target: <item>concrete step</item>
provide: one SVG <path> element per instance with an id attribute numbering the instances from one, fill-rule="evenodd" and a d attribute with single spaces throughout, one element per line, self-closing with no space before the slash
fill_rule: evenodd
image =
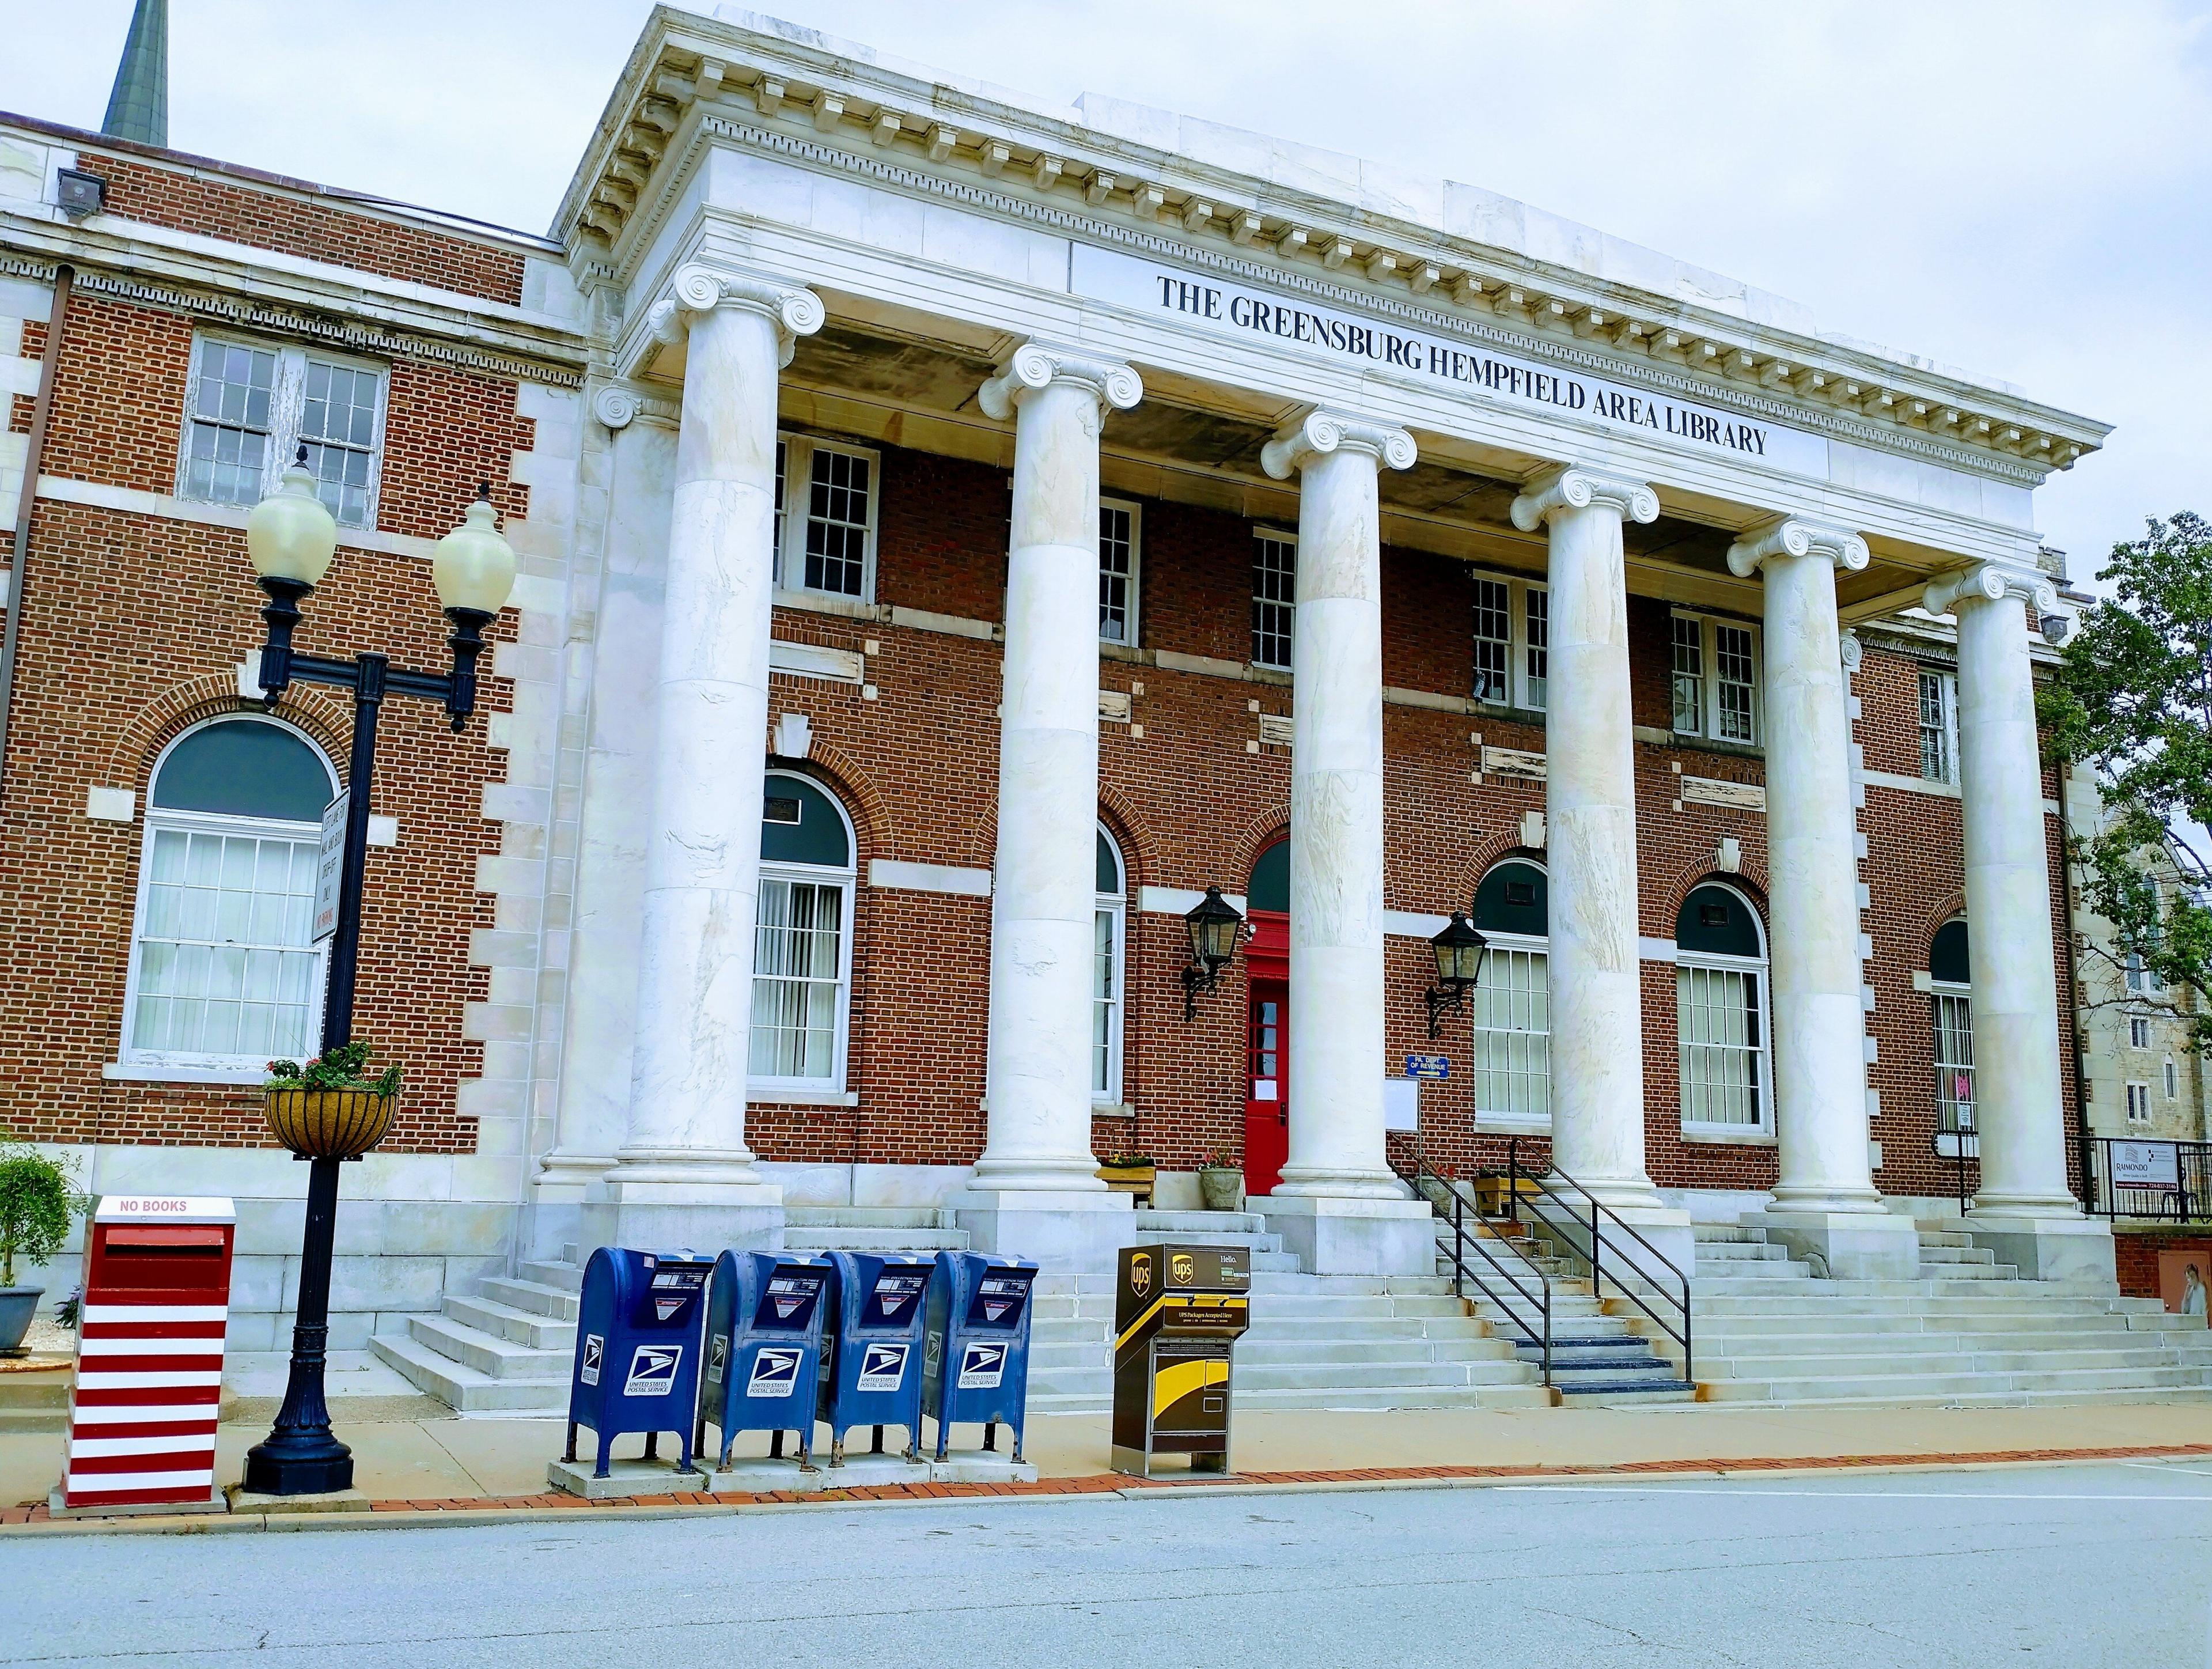
<path id="1" fill-rule="evenodd" d="M 941 1249 L 966 1250 L 970 1241 L 967 1231 L 955 1228 L 821 1226 L 793 1227 L 786 1227 L 786 1246 L 792 1251 L 906 1252 L 932 1252 Z"/>
<path id="2" fill-rule="evenodd" d="M 542 1417 L 563 1415 L 568 1406 L 569 1383 L 566 1362 L 558 1379 L 496 1379 L 442 1355 L 413 1336 L 395 1334 L 374 1336 L 369 1342 L 372 1354 L 421 1390 L 441 1400 L 465 1416 Z"/>
<path id="3" fill-rule="evenodd" d="M 1553 1339 L 1552 1355 L 1554 1370 L 1563 1367 L 1654 1367 L 1668 1365 L 1654 1352 L 1650 1341 L 1632 1335 L 1612 1338 L 1589 1339 Z M 1511 1341 L 1514 1351 L 1524 1360 L 1540 1363 L 1543 1353 L 1540 1342 L 1517 1337 Z"/>
<path id="4" fill-rule="evenodd" d="M 1386 1387 L 1330 1386 L 1283 1390 L 1245 1390 L 1240 1382 L 1236 1394 L 1239 1410 L 1390 1410 L 1417 1409 L 1507 1409 L 1550 1407 L 1553 1402 L 1552 1390 L 1532 1380 L 1527 1383 Z"/>
<path id="5" fill-rule="evenodd" d="M 66 1367 L 52 1370 L 0 1373 L 0 1434 L 30 1433 L 64 1433 L 68 1426 L 73 1373 Z"/>
<path id="6" fill-rule="evenodd" d="M 1995 1253 L 1984 1248 L 1929 1244 L 1923 1242 L 1919 1248 L 1919 1260 L 1923 1268 L 1941 1267 L 1948 1271 L 1968 1265 L 1996 1265 Z"/>
<path id="7" fill-rule="evenodd" d="M 1605 1407 L 1641 1407 L 1658 1404 L 1692 1403 L 1697 1400 L 1696 1388 L 1690 1382 L 1677 1379 L 1612 1386 L 1559 1385 L 1561 1405 Z"/>
<path id="8" fill-rule="evenodd" d="M 1696 1246 L 1697 1260 L 1699 1264 L 1749 1261 L 1787 1261 L 1787 1248 L 1761 1240 L 1699 1240 Z"/>
<path id="9" fill-rule="evenodd" d="M 1826 1376 L 1808 1374 L 1755 1380 L 1707 1379 L 1702 1357 L 1698 1366 L 1705 1400 L 1772 1402 L 1813 1400 L 1890 1402 L 2030 1396 L 2058 1399 L 2085 1392 L 2175 1391 L 2212 1394 L 2202 1370 L 2172 1368 L 2135 1370 L 2054 1368 L 2021 1373 L 1900 1374 Z"/>
<path id="10" fill-rule="evenodd" d="M 1811 1271 L 1808 1264 L 1787 1258 L 1727 1259 L 1716 1263 L 1701 1258 L 1692 1275 L 1692 1292 L 1729 1291 L 1753 1284 L 1766 1285 L 1784 1282 L 1801 1282 L 1811 1280 Z"/>
<path id="11" fill-rule="evenodd" d="M 573 1322 L 577 1319 L 580 1307 L 579 1291 L 527 1280 L 489 1276 L 478 1283 L 482 1294 L 492 1301 L 550 1318 Z"/>
<path id="12" fill-rule="evenodd" d="M 1969 1374 L 2033 1374 L 2036 1373 L 2183 1369 L 2207 1376 L 2205 1382 L 2212 1385 L 2212 1361 L 2186 1359 L 2175 1352 L 2154 1347 L 2138 1349 L 2070 1349 L 1799 1351 L 1749 1354 L 1712 1349 L 1699 1340 L 1698 1367 L 1732 1378 L 1778 1380 L 1797 1377 L 1854 1377 L 1902 1372 L 1940 1376 Z"/>
<path id="13" fill-rule="evenodd" d="M 1506 1341 L 1483 1337 L 1470 1339 L 1396 1339 L 1385 1342 L 1321 1339 L 1256 1341 L 1249 1334 L 1237 1343 L 1235 1358 L 1240 1377 L 1246 1367 L 1294 1369 L 1302 1367 L 1375 1367 L 1516 1360 L 1516 1353 Z"/>
<path id="14" fill-rule="evenodd" d="M 541 1380 L 558 1378 L 565 1385 L 574 1363 L 574 1346 L 562 1349 L 531 1348 L 447 1316 L 415 1315 L 407 1318 L 406 1335 L 450 1361 L 496 1380 Z"/>
<path id="15" fill-rule="evenodd" d="M 1708 1222 L 1694 1222 L 1692 1226 L 1693 1240 L 1699 1248 L 1724 1244 L 1765 1244 L 1765 1232 L 1762 1229 L 1745 1227 L 1741 1225 Z"/>
<path id="16" fill-rule="evenodd" d="M 520 1273 L 526 1280 L 572 1294 L 580 1294 L 583 1275 L 582 1264 L 571 1261 L 525 1262 L 520 1267 Z"/>
<path id="17" fill-rule="evenodd" d="M 1262 1311 L 1239 1343 L 1250 1341 L 1296 1343 L 1305 1339 L 1352 1344 L 1378 1343 L 1399 1338 L 1446 1339 L 1479 1339 L 1493 1336 L 1494 1331 L 1483 1318 L 1462 1315 L 1411 1318 L 1351 1318 L 1300 1323 L 1270 1316 Z"/>
<path id="18" fill-rule="evenodd" d="M 2056 1316 L 2079 1314 L 2129 1313 L 2131 1301 L 2015 1282 L 2000 1283 L 1924 1282 L 1826 1282 L 1783 1292 L 1764 1283 L 1745 1283 L 1724 1291 L 1692 1290 L 1694 1314 L 1828 1313 L 1911 1314 L 1973 1313 Z"/>
<path id="19" fill-rule="evenodd" d="M 1249 1211 L 1176 1210 L 1146 1208 L 1133 1211 L 1134 1226 L 1140 1239 L 1151 1233 L 1167 1240 L 1183 1235 L 1267 1236 L 1269 1233 L 1263 1214 Z"/>
<path id="20" fill-rule="evenodd" d="M 448 1297 L 443 1301 L 443 1313 L 447 1318 L 478 1331 L 498 1337 L 532 1349 L 573 1353 L 577 1329 L 574 1319 L 564 1319 L 498 1301 L 491 1297 Z"/>
<path id="21" fill-rule="evenodd" d="M 940 1229 L 954 1227 L 951 1211 L 940 1208 L 787 1207 L 786 1227 Z"/>

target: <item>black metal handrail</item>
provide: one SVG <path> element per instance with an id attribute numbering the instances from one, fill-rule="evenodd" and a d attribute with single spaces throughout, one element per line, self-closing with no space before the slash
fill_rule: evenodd
<path id="1" fill-rule="evenodd" d="M 1517 1138 L 1509 1140 L 1504 1210 L 1517 1219 L 1522 1209 L 1523 1185 L 1558 1209 L 1555 1214 L 1530 1207 L 1534 1224 L 1566 1241 L 1569 1251 L 1589 1264 L 1593 1295 L 1604 1303 L 1602 1255 L 1609 1241 L 1617 1258 L 1654 1296 L 1675 1307 L 1680 1316 L 1679 1328 L 1617 1273 L 1610 1276 L 1616 1288 L 1683 1349 L 1682 1379 L 1694 1381 L 1690 1276 L 1632 1225 L 1554 1164 L 1550 1173 L 1574 1191 L 1574 1198 L 1562 1192 L 1542 1176 L 1520 1169 L 1517 1156 Z M 1616 1230 L 1642 1248 L 1657 1265 L 1656 1270 L 1646 1266 L 1611 1232 Z M 1574 1245 L 1574 1233 L 1583 1231 L 1586 1209 L 1588 1247 Z"/>
<path id="2" fill-rule="evenodd" d="M 1465 1300 L 1465 1283 L 1471 1282 L 1504 1315 L 1520 1334 L 1541 1352 L 1542 1384 L 1553 1386 L 1553 1296 L 1551 1278 L 1524 1258 L 1516 1257 L 1524 1275 L 1534 1282 L 1534 1291 L 1486 1242 L 1492 1238 L 1468 1227 L 1464 1198 L 1455 1182 L 1438 1175 L 1416 1156 L 1410 1172 L 1399 1166 L 1399 1175 L 1442 1216 L 1441 1203 L 1423 1188 L 1423 1182 L 1433 1182 L 1449 1195 L 1452 1206 L 1448 1219 L 1454 1237 L 1448 1254 L 1453 1268 L 1455 1295 Z M 1493 1277 L 1502 1282 L 1536 1316 L 1533 1322 L 1514 1304 L 1499 1294 L 1466 1255 L 1471 1248 L 1487 1262 Z M 1475 1221 L 1481 1221 L 1478 1206 Z"/>
<path id="3" fill-rule="evenodd" d="M 2212 1221 L 2212 1142 L 2093 1137 L 2084 1141 L 2089 1209 L 2093 1215 L 2180 1222 Z M 2123 1167 L 2115 1164 L 2114 1149 L 2130 1148 L 2131 1165 Z"/>

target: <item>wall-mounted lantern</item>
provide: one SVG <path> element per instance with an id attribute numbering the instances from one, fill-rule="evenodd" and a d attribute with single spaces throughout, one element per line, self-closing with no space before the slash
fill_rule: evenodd
<path id="1" fill-rule="evenodd" d="M 1244 917 L 1226 902 L 1218 886 L 1209 886 L 1203 898 L 1185 915 L 1191 958 L 1181 974 L 1186 999 L 1185 1021 L 1195 1020 L 1197 994 L 1213 991 L 1233 956 Z"/>
<path id="2" fill-rule="evenodd" d="M 1468 992 L 1478 984 L 1488 943 L 1462 912 L 1455 911 L 1447 926 L 1431 940 L 1437 983 L 1425 993 L 1429 1038 L 1433 1039 L 1439 1035 L 1439 1016 L 1446 1011 L 1458 1011 L 1464 1008 Z"/>

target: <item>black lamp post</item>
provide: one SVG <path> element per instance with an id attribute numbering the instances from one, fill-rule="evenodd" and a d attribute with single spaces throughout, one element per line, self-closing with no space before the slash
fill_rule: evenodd
<path id="1" fill-rule="evenodd" d="M 1430 941 L 1438 982 L 1425 992 L 1429 1037 L 1433 1039 L 1439 1035 L 1439 1018 L 1442 1013 L 1463 1009 L 1468 990 L 1478 984 L 1488 943 L 1468 921 L 1463 912 L 1455 911 L 1446 927 Z"/>
<path id="2" fill-rule="evenodd" d="M 1195 1020 L 1197 994 L 1213 991 L 1234 953 L 1238 935 L 1245 918 L 1224 900 L 1218 886 L 1209 886 L 1202 900 L 1185 915 L 1192 960 L 1181 971 L 1186 1000 L 1185 1021 Z"/>
<path id="3" fill-rule="evenodd" d="M 487 483 L 460 527 L 438 543 L 433 566 L 434 583 L 452 628 L 453 670 L 443 674 L 392 669 L 385 655 L 362 652 L 349 661 L 297 654 L 290 643 L 302 600 L 327 572 L 336 545 L 336 522 L 317 496 L 303 445 L 278 490 L 258 503 L 246 526 L 249 552 L 269 602 L 261 612 L 268 629 L 258 671 L 264 703 L 272 709 L 292 681 L 313 683 L 351 691 L 354 710 L 341 880 L 320 1040 L 324 1051 L 351 1042 L 370 795 L 378 719 L 386 694 L 405 694 L 442 704 L 457 733 L 473 712 L 482 633 L 507 600 L 515 572 L 514 553 L 499 533 Z M 304 1154 L 311 1163 L 294 1339 L 286 1395 L 270 1434 L 246 1456 L 242 1488 L 249 1494 L 293 1495 L 343 1491 L 353 1486 L 353 1458 L 331 1431 L 325 1391 L 329 1292 L 341 1158 Z"/>

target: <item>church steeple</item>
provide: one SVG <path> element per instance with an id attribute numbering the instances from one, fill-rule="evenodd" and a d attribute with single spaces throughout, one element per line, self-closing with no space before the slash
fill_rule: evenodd
<path id="1" fill-rule="evenodd" d="M 137 0 L 101 129 L 105 135 L 161 148 L 167 146 L 167 52 L 168 34 L 166 0 Z"/>

